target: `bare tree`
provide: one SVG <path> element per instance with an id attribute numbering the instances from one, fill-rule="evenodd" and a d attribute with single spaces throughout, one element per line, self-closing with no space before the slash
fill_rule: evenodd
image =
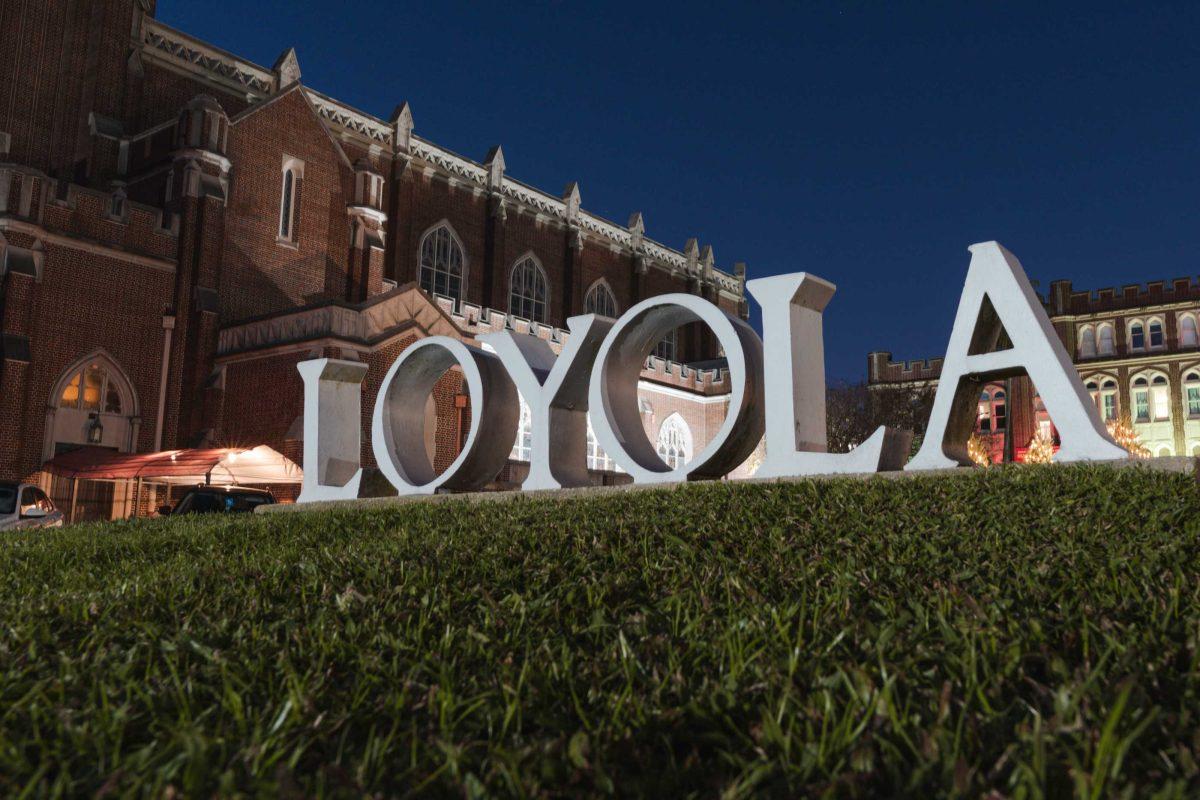
<path id="1" fill-rule="evenodd" d="M 845 452 L 864 441 L 881 425 L 914 431 L 913 452 L 919 447 L 925 431 L 932 406 L 934 392 L 931 387 L 886 386 L 871 386 L 861 383 L 843 383 L 831 385 L 827 390 L 827 432 L 830 452 Z"/>

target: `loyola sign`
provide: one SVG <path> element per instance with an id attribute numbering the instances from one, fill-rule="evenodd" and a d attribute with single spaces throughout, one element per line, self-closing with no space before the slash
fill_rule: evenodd
<path id="1" fill-rule="evenodd" d="M 763 340 L 744 321 L 693 295 L 673 294 L 645 299 L 615 321 L 589 314 L 568 319 L 569 340 L 559 356 L 539 337 L 502 332 L 480 336 L 484 350 L 448 337 L 432 337 L 413 344 L 398 357 L 385 376 L 372 413 L 371 446 L 380 471 L 401 495 L 480 489 L 499 473 L 511 450 L 519 422 L 519 392 L 530 407 L 532 427 L 530 470 L 522 488 L 541 489 L 587 485 L 586 432 L 589 409 L 598 445 L 639 484 L 721 478 L 747 459 L 765 433 L 765 456 L 757 477 L 873 472 L 888 469 L 927 470 L 971 463 L 966 451 L 982 382 L 1028 373 L 1062 437 L 1057 462 L 1127 458 L 1109 436 L 1016 257 L 994 241 L 971 246 L 972 255 L 923 446 L 905 466 L 911 434 L 882 427 L 848 454 L 827 454 L 822 314 L 836 287 L 813 275 L 801 273 L 751 280 L 746 287 L 762 308 Z M 637 397 L 638 376 L 653 346 L 673 329 L 698 320 L 713 330 L 728 360 L 730 399 L 725 422 L 708 445 L 689 462 L 673 470 L 663 462 L 644 433 Z M 305 386 L 303 487 L 298 503 L 358 498 L 361 477 L 361 385 L 366 364 L 318 358 L 298 364 Z M 425 449 L 424 401 L 442 374 L 458 366 L 471 398 L 469 428 L 461 453 L 445 471 L 436 473 Z M 1007 332 L 1012 348 L 996 351 L 1001 332 Z"/>

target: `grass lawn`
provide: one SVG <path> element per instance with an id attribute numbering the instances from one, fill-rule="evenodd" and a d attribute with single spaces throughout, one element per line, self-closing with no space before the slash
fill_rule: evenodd
<path id="1" fill-rule="evenodd" d="M 144 521 L 5 535 L 0 545 L 0 790 L 4 795 L 343 796 L 837 796 L 1175 797 L 1200 796 L 1200 497 L 1190 475 L 1097 467 L 1014 467 L 949 478 L 695 486 L 563 500 L 422 503 L 370 511 Z"/>

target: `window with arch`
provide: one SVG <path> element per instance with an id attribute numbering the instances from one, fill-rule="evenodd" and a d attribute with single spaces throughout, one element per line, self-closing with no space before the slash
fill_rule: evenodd
<path id="1" fill-rule="evenodd" d="M 465 258 L 461 244 L 447 225 L 441 224 L 425 234 L 422 240 L 420 250 L 419 282 L 422 289 L 430 295 L 441 295 L 451 298 L 457 305 L 462 299 L 462 294 Z"/>
<path id="2" fill-rule="evenodd" d="M 531 459 L 531 449 L 532 435 L 531 412 L 530 408 L 518 391 L 520 412 L 517 436 L 510 454 L 510 460 L 528 463 Z"/>
<path id="3" fill-rule="evenodd" d="M 589 290 L 585 298 L 585 313 L 596 314 L 615 319 L 618 315 L 616 298 L 607 284 L 600 280 Z"/>
<path id="4" fill-rule="evenodd" d="M 676 412 L 666 419 L 660 427 L 657 444 L 657 453 L 670 469 L 674 470 L 686 463 L 691 457 L 692 439 L 690 430 L 683 418 Z"/>
<path id="5" fill-rule="evenodd" d="M 1098 349 L 1099 355 L 1112 355 L 1114 352 L 1114 326 L 1110 323 L 1103 323 L 1097 327 Z"/>
<path id="6" fill-rule="evenodd" d="M 1154 373 L 1144 373 L 1134 378 L 1132 385 L 1134 416 L 1136 422 L 1166 421 L 1170 419 L 1169 383 L 1165 375 Z"/>
<path id="7" fill-rule="evenodd" d="M 120 391 L 116 380 L 111 380 L 108 372 L 100 362 L 93 362 L 83 367 L 74 373 L 64 387 L 58 400 L 59 407 L 111 414 L 123 414 L 123 403 Z"/>
<path id="8" fill-rule="evenodd" d="M 652 351 L 651 355 L 664 360 L 677 361 L 677 343 L 678 329 L 673 329 L 657 343 Z"/>
<path id="9" fill-rule="evenodd" d="M 1096 334 L 1095 330 L 1091 325 L 1081 327 L 1079 337 L 1079 357 L 1084 358 L 1090 358 L 1096 356 Z"/>
<path id="10" fill-rule="evenodd" d="M 297 221 L 299 216 L 298 199 L 299 184 L 303 176 L 303 163 L 296 159 L 285 158 L 282 168 L 280 205 L 277 236 L 278 240 L 285 242 L 296 242 L 296 235 Z"/>
<path id="11" fill-rule="evenodd" d="M 1182 315 L 1179 319 L 1179 343 L 1180 347 L 1195 347 L 1200 346 L 1200 335 L 1198 335 L 1197 321 L 1195 315 L 1189 313 Z"/>
<path id="12" fill-rule="evenodd" d="M 1162 321 L 1158 319 L 1151 319 L 1148 324 L 1149 332 L 1149 346 L 1152 350 L 1164 347 L 1164 334 Z"/>
<path id="13" fill-rule="evenodd" d="M 1117 405 L 1116 401 L 1117 387 L 1116 381 L 1105 376 L 1094 376 L 1086 382 L 1085 387 L 1099 411 L 1103 421 L 1107 422 L 1117 419 Z"/>
<path id="14" fill-rule="evenodd" d="M 1006 428 L 1006 391 L 1000 386 L 989 384 L 981 394 L 978 406 L 977 429 L 980 433 L 987 434 L 995 432 L 1003 432 Z"/>
<path id="15" fill-rule="evenodd" d="M 1131 323 L 1129 337 L 1131 350 L 1145 350 L 1145 330 L 1141 321 L 1135 321 Z"/>
<path id="16" fill-rule="evenodd" d="M 1200 419 L 1200 371 L 1192 370 L 1185 375 L 1184 382 L 1184 397 L 1186 413 L 1189 419 Z"/>
<path id="17" fill-rule="evenodd" d="M 510 315 L 541 323 L 546 321 L 548 285 L 545 273 L 533 257 L 525 256 L 513 268 L 510 280 L 509 309 Z"/>

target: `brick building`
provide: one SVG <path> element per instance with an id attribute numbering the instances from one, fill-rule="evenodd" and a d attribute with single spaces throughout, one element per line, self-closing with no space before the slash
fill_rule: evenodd
<path id="1" fill-rule="evenodd" d="M 201 446 L 266 444 L 299 459 L 303 394 L 295 363 L 320 355 L 368 362 L 363 408 L 369 410 L 386 367 L 405 346 L 426 335 L 447 335 L 470 341 L 481 333 L 507 328 L 561 342 L 567 317 L 588 311 L 614 316 L 649 295 L 692 292 L 744 317 L 744 266 L 718 270 L 711 247 L 690 239 L 681 251 L 651 240 L 638 212 L 621 226 L 583 210 L 577 184 L 551 195 L 509 177 L 500 146 L 476 163 L 417 136 L 407 103 L 384 121 L 304 86 L 296 53 L 288 49 L 271 68 L 258 66 L 156 21 L 153 0 L 97 0 L 90 2 L 12 0 L 0 10 L 0 294 L 0 480 L 35 476 L 53 455 L 88 443 L 128 453 Z M 669 460 L 704 446 L 723 414 L 724 376 L 710 332 L 695 324 L 669 335 L 648 359 L 642 387 L 646 431 Z M 459 445 L 465 399 L 450 373 L 427 406 L 434 465 L 449 464 Z M 111 486 L 90 500 L 93 516 L 117 515 L 122 504 Z M 599 480 L 612 473 L 612 462 L 592 447 L 589 460 Z M 500 476 L 501 483 L 519 478 L 519 464 Z"/>
<path id="2" fill-rule="evenodd" d="M 1077 292 L 1069 281 L 1055 281 L 1043 302 L 1052 324 L 1105 422 L 1128 422 L 1152 455 L 1200 455 L 1200 283 L 1181 277 L 1167 283 L 1162 281 Z M 1032 439 L 1040 430 L 1057 442 L 1057 434 L 1032 382 L 1025 376 L 982 386 L 976 429 L 991 444 L 994 460 L 1021 460 Z M 888 352 L 874 352 L 868 355 L 868 385 L 877 391 L 890 386 L 935 388 L 943 362 L 941 358 L 895 363 Z"/>

